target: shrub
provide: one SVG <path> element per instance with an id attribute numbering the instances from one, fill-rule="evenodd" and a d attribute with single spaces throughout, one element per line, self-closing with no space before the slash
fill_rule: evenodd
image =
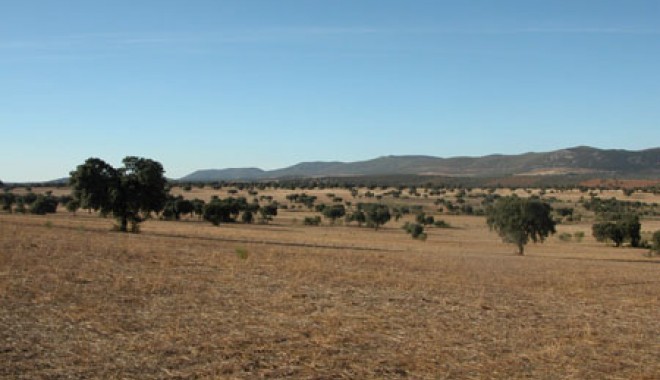
<path id="1" fill-rule="evenodd" d="M 319 216 L 316 216 L 312 217 L 305 217 L 303 221 L 303 225 L 312 226 L 316 226 L 320 225 L 321 221 L 321 217 Z"/>
<path id="2" fill-rule="evenodd" d="M 434 222 L 434 226 L 440 228 L 450 228 L 451 226 L 451 225 L 443 220 L 437 220 Z"/>
<path id="3" fill-rule="evenodd" d="M 567 242 L 571 241 L 573 237 L 570 233 L 566 232 L 563 232 L 558 235 L 559 240 L 564 241 L 562 242 Z"/>
<path id="4" fill-rule="evenodd" d="M 653 233 L 651 240 L 651 246 L 650 248 L 652 253 L 656 254 L 656 255 L 660 254 L 660 230 L 658 230 Z"/>
<path id="5" fill-rule="evenodd" d="M 423 212 L 416 215 L 416 221 L 418 224 L 425 225 L 430 225 L 434 224 L 435 221 L 433 216 L 428 216 L 424 213 Z"/>
<path id="6" fill-rule="evenodd" d="M 418 223 L 406 223 L 403 227 L 404 230 L 409 234 L 410 234 L 413 239 L 426 240 L 427 236 L 424 232 L 424 226 Z"/>
<path id="7" fill-rule="evenodd" d="M 243 248 L 236 248 L 235 250 L 236 256 L 240 259 L 244 260 L 248 258 L 248 253 L 247 249 Z"/>
<path id="8" fill-rule="evenodd" d="M 48 213 L 55 213 L 58 205 L 57 199 L 51 196 L 47 196 L 39 195 L 36 200 L 32 204 L 30 210 L 31 213 L 39 215 L 44 215 Z"/>
<path id="9" fill-rule="evenodd" d="M 575 240 L 579 243 L 580 241 L 581 243 L 585 236 L 585 233 L 582 231 L 577 231 L 579 232 L 575 232 L 573 236 L 574 236 Z"/>

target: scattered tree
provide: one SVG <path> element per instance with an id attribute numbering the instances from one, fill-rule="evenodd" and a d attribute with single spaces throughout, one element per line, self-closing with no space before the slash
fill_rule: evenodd
<path id="1" fill-rule="evenodd" d="M 491 230 L 495 230 L 505 242 L 516 244 L 520 255 L 524 255 L 524 247 L 530 239 L 535 243 L 538 241 L 543 242 L 547 236 L 555 233 L 555 222 L 551 216 L 552 209 L 550 205 L 537 199 L 525 199 L 515 196 L 499 198 L 487 211 L 487 223 Z"/>
<path id="2" fill-rule="evenodd" d="M 342 217 L 346 214 L 346 210 L 344 206 L 342 205 L 334 205 L 326 207 L 323 211 L 323 215 L 331 221 L 331 224 L 334 224 L 337 219 Z"/>
<path id="3" fill-rule="evenodd" d="M 31 214 L 44 215 L 50 213 L 56 213 L 57 205 L 58 207 L 58 202 L 56 198 L 52 196 L 48 195 L 39 195 L 36 200 L 36 201 L 32 203 L 30 210 Z"/>
<path id="4" fill-rule="evenodd" d="M 277 211 L 278 209 L 276 204 L 270 204 L 263 206 L 258 209 L 262 223 L 267 223 L 270 221 L 272 221 L 273 217 L 277 215 Z"/>
<path id="5" fill-rule="evenodd" d="M 16 196 L 12 193 L 7 191 L 2 194 L 0 194 L 0 198 L 2 205 L 2 211 L 6 211 L 11 213 L 12 209 L 12 205 L 16 202 Z"/>
<path id="6" fill-rule="evenodd" d="M 366 218 L 366 222 L 367 226 L 372 227 L 377 230 L 383 225 L 390 221 L 391 217 L 390 209 L 387 205 L 375 203 L 368 203 L 366 204 L 359 204 L 360 208 L 364 213 Z"/>
<path id="7" fill-rule="evenodd" d="M 416 223 L 410 223 L 406 222 L 403 228 L 408 234 L 410 234 L 413 239 L 426 240 L 427 236 L 424 232 L 424 227 L 422 224 Z"/>
<path id="8" fill-rule="evenodd" d="M 74 199 L 71 199 L 66 205 L 66 210 L 70 212 L 75 216 L 75 215 L 77 211 L 80 207 L 80 204 L 78 200 Z"/>
<path id="9" fill-rule="evenodd" d="M 363 227 L 361 226 L 367 222 L 365 213 L 361 210 L 356 210 L 350 214 L 346 216 L 346 222 L 350 223 L 351 222 L 356 222 L 358 225 L 358 227 Z"/>
<path id="10" fill-rule="evenodd" d="M 123 159 L 124 167 L 116 169 L 99 158 L 90 158 L 71 173 L 70 183 L 72 187 L 74 198 L 79 201 L 82 207 L 99 211 L 104 215 L 112 214 L 119 221 L 119 231 L 128 232 L 128 223 L 131 223 L 131 230 L 137 233 L 139 223 L 152 212 L 161 212 L 167 200 L 167 182 L 164 176 L 164 171 L 160 163 L 149 159 L 130 156 Z"/>
<path id="11" fill-rule="evenodd" d="M 227 199 L 214 198 L 204 206 L 203 215 L 204 219 L 215 225 L 219 225 L 221 223 L 234 223 L 240 212 L 244 211 L 248 209 L 248 203 L 244 197 L 237 198 L 225 198 Z"/>
<path id="12" fill-rule="evenodd" d="M 429 215 L 427 215 L 423 212 L 422 212 L 416 215 L 416 222 L 424 226 L 429 225 L 431 225 L 435 223 L 434 217 Z"/>
<path id="13" fill-rule="evenodd" d="M 241 216 L 241 221 L 246 224 L 250 224 L 253 223 L 254 219 L 253 211 L 247 210 L 243 212 Z"/>
<path id="14" fill-rule="evenodd" d="M 641 226 L 638 215 L 628 214 L 613 215 L 613 220 L 597 223 L 592 226 L 592 234 L 597 241 L 612 241 L 615 245 L 617 247 L 621 246 L 625 241 L 629 241 L 632 247 L 638 247 L 641 240 Z"/>

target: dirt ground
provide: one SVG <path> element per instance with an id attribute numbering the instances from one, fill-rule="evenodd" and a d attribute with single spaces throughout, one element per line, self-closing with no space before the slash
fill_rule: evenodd
<path id="1" fill-rule="evenodd" d="M 609 247 L 590 238 L 590 224 L 559 225 L 559 232 L 586 232 L 583 242 L 564 242 L 553 236 L 544 245 L 529 245 L 523 258 L 486 228 L 483 217 L 443 216 L 453 229 L 429 228 L 427 241 L 412 240 L 395 222 L 378 231 L 352 226 L 302 226 L 298 221 L 305 213 L 282 211 L 271 225 L 213 225 L 191 219 L 178 222 L 145 221 L 140 235 L 110 232 L 113 221 L 81 212 L 76 217 L 64 212 L 46 216 L 0 214 L 0 371 L 0 377 L 10 379 L 123 378 L 147 379 L 176 378 L 270 378 L 345 379 L 392 378 L 433 379 L 523 378 L 546 379 L 654 379 L 660 377 L 660 260 L 644 256 L 645 250 Z M 660 229 L 659 221 L 644 221 L 643 231 Z"/>

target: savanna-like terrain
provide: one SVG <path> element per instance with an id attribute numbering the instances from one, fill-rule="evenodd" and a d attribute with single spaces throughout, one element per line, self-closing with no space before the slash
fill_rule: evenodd
<path id="1" fill-rule="evenodd" d="M 591 238 L 592 217 L 585 212 L 583 217 L 557 225 L 557 233 L 542 244 L 529 244 L 523 257 L 488 229 L 483 216 L 439 213 L 435 198 L 453 196 L 451 191 L 436 196 L 382 197 L 381 202 L 419 205 L 428 213 L 447 222 L 449 228 L 427 227 L 425 241 L 412 239 L 400 226 L 415 218 L 411 214 L 376 229 L 341 223 L 303 226 L 303 217 L 319 214 L 298 205 L 281 210 L 269 224 L 222 224 L 218 227 L 189 215 L 176 222 L 152 219 L 142 223 L 139 235 L 112 231 L 115 221 L 80 209 L 75 215 L 62 208 L 47 216 L 0 213 L 0 377 L 8 379 L 128 378 L 140 379 L 229 378 L 377 379 L 386 378 L 437 379 L 656 379 L 660 377 L 660 259 L 647 255 L 648 249 L 617 247 Z M 174 188 L 172 193 L 206 200 L 233 195 L 225 189 L 195 188 Z M 520 189 L 520 196 L 535 194 L 556 198 L 559 207 L 573 204 L 586 195 L 576 190 L 547 193 Z M 312 189 L 304 192 L 318 196 L 319 202 L 377 200 L 354 199 L 346 189 Z M 660 202 L 660 196 L 640 191 L 627 195 L 611 189 L 597 195 L 650 204 Z M 286 195 L 302 190 L 267 189 L 258 192 L 287 205 Z M 642 217 L 642 236 L 660 229 L 660 218 Z M 69 189 L 50 189 L 56 195 L 68 194 Z M 501 196 L 512 192 L 499 189 Z"/>

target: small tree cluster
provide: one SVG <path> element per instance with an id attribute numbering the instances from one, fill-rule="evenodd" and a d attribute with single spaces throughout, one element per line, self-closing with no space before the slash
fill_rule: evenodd
<path id="1" fill-rule="evenodd" d="M 295 194 L 290 194 L 286 196 L 286 199 L 293 203 L 303 204 L 304 205 L 309 209 L 313 207 L 317 197 L 308 195 L 305 193 L 300 194 L 294 193 Z"/>
<path id="2" fill-rule="evenodd" d="M 244 197 L 234 198 L 228 198 L 222 199 L 215 197 L 208 203 L 203 206 L 203 216 L 204 220 L 208 221 L 215 225 L 218 225 L 222 223 L 235 223 L 241 212 L 243 213 L 242 221 L 246 223 L 251 223 L 253 219 L 253 214 L 259 208 L 258 204 L 252 203 L 250 205 Z M 244 214 L 250 214 L 247 216 Z"/>
<path id="3" fill-rule="evenodd" d="M 366 225 L 377 230 L 382 226 L 391 220 L 392 215 L 391 215 L 389 207 L 386 205 L 378 203 L 360 203 L 357 208 L 364 213 Z"/>
<path id="4" fill-rule="evenodd" d="M 594 224 L 592 227 L 592 233 L 595 239 L 601 242 L 608 241 L 612 241 L 615 245 L 617 247 L 621 246 L 624 242 L 628 241 L 632 247 L 638 247 L 641 240 L 641 226 L 638 215 L 628 214 L 624 214 L 615 216 L 613 221 L 602 222 Z"/>
<path id="5" fill-rule="evenodd" d="M 170 196 L 167 201 L 162 212 L 162 215 L 165 220 L 180 220 L 182 215 L 190 215 L 192 216 L 195 211 L 195 206 L 192 200 L 185 199 L 181 196 L 175 197 Z"/>

